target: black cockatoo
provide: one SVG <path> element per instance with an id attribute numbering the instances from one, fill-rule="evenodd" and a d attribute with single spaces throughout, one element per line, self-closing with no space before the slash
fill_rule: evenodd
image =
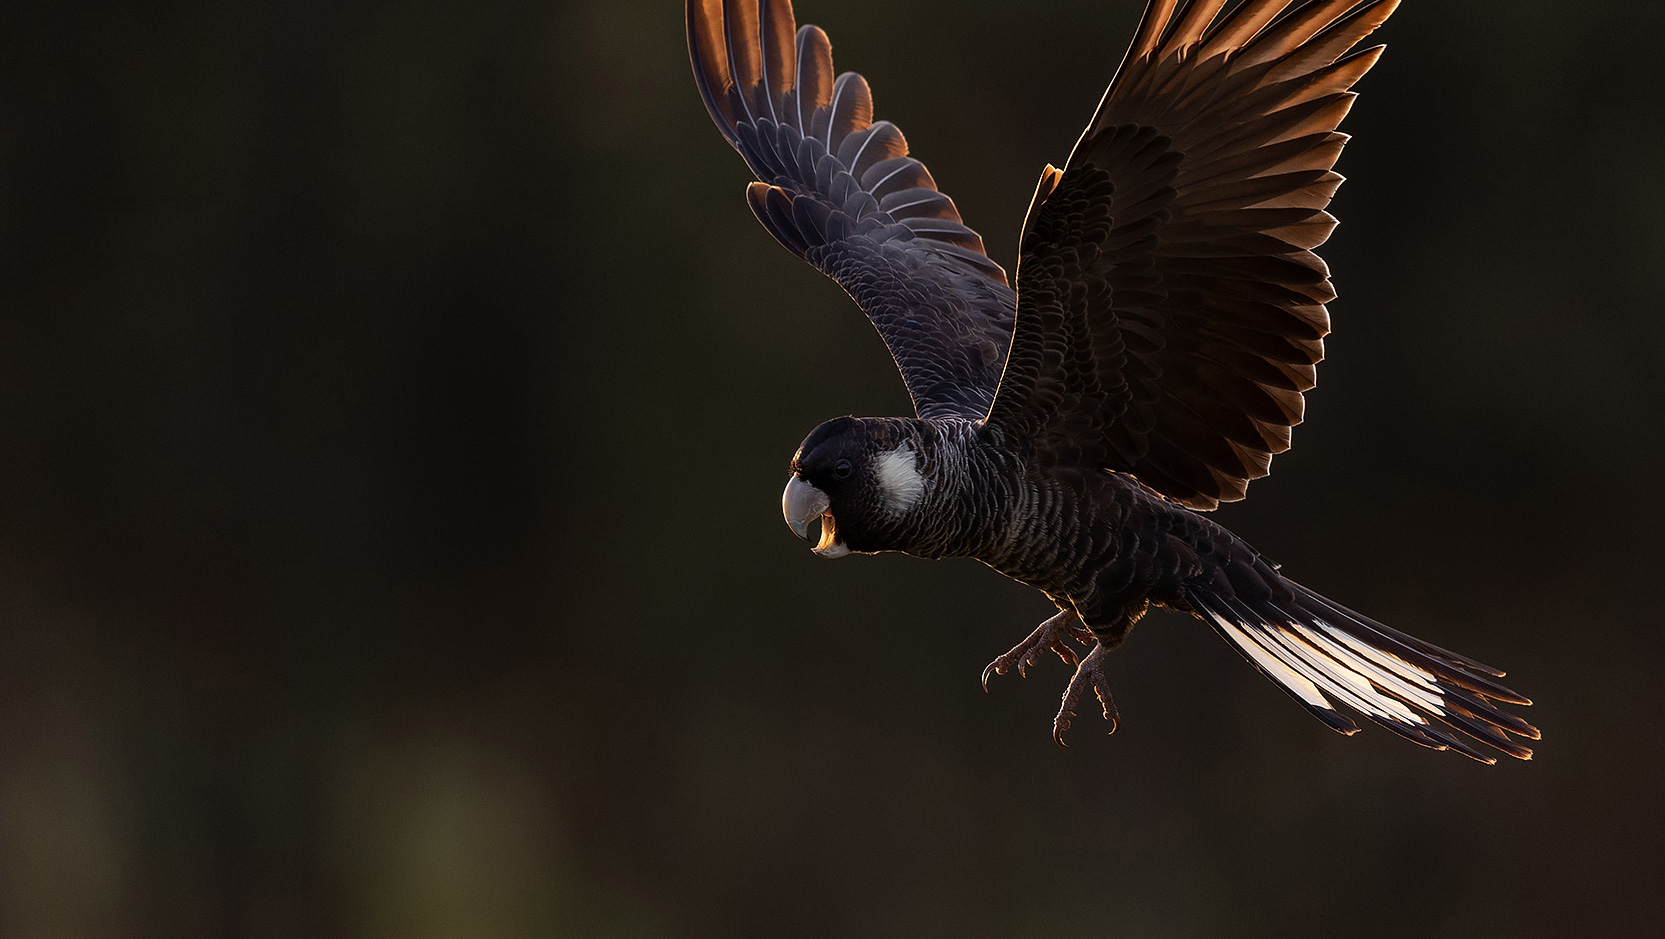
<path id="1" fill-rule="evenodd" d="M 1335 731 L 1355 733 L 1344 707 L 1420 744 L 1495 763 L 1494 751 L 1525 759 L 1538 730 L 1497 705 L 1531 703 L 1494 680 L 1504 673 L 1381 624 L 1294 582 L 1242 540 L 1201 513 L 1238 498 L 1288 446 L 1323 354 L 1334 290 L 1317 249 L 1336 224 L 1325 208 L 1343 179 L 1332 169 L 1347 138 L 1335 130 L 1357 96 L 1348 89 L 1379 59 L 1383 46 L 1352 51 L 1395 10 L 1396 0 L 1242 0 L 1150 0 L 1127 56 L 1063 168 L 1044 168 L 1024 222 L 1014 287 L 891 122 L 875 121 L 868 83 L 853 71 L 835 75 L 827 35 L 815 26 L 796 27 L 789 0 L 687 0 L 687 26 L 694 74 L 709 115 L 759 178 L 745 192 L 751 209 L 776 240 L 844 287 L 871 321 L 895 358 L 918 415 L 911 418 L 837 418 L 814 428 L 793 458 L 782 506 L 789 526 L 825 557 L 895 550 L 924 558 L 971 557 L 1046 594 L 1061 611 L 983 672 L 1021 671 L 1050 649 L 1076 668 L 1053 726 L 1060 743 L 1087 688 L 1095 692 L 1113 732 L 1117 718 L 1102 663 L 1153 603 L 1206 621 L 1263 673 Z M 1079 659 L 1067 639 L 1091 648 Z"/>

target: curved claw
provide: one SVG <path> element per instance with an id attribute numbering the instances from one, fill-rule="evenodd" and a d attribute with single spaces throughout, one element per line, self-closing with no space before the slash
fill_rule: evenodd
<path id="1" fill-rule="evenodd" d="M 986 694 L 988 690 L 989 679 L 991 674 L 1004 674 L 1004 671 L 997 671 L 996 666 L 999 660 L 998 659 L 994 662 L 991 662 L 983 671 L 981 675 L 981 681 L 982 687 Z"/>
<path id="2" fill-rule="evenodd" d="M 1061 714 L 1055 718 L 1053 734 L 1055 742 L 1059 745 L 1067 748 L 1068 744 L 1064 737 L 1065 732 L 1069 729 L 1071 721 Z"/>

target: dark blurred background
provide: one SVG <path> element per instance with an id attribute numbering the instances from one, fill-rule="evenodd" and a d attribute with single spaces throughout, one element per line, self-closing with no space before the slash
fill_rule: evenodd
<path id="1" fill-rule="evenodd" d="M 1329 358 L 1293 451 L 1221 518 L 1306 583 L 1385 621 L 1507 668 L 1546 735 L 1536 761 L 1488 768 L 1369 729 L 1349 740 L 1324 731 L 1196 621 L 1154 614 L 1111 663 L 1125 725 L 1113 739 L 1090 717 L 1061 750 L 1048 728 L 1068 671 L 1057 662 L 979 690 L 978 672 L 1050 612 L 1044 598 L 971 562 L 815 558 L 781 523 L 777 500 L 795 444 L 827 416 L 905 413 L 908 401 L 882 346 L 842 293 L 774 244 L 743 205 L 744 166 L 710 125 L 689 77 L 680 7 L 671 2 L 227 2 L 13 7 L 0 33 L 0 935 L 37 937 L 1512 936 L 1644 935 L 1664 912 L 1656 690 L 1662 667 L 1659 469 L 1665 458 L 1665 96 L 1656 65 L 1661 3 L 1411 0 L 1379 36 L 1391 46 L 1349 121 L 1337 234 L 1325 250 L 1340 288 Z M 1040 168 L 1065 156 L 1127 45 L 1141 3 L 802 0 L 799 19 L 821 24 L 1003 263 Z"/>

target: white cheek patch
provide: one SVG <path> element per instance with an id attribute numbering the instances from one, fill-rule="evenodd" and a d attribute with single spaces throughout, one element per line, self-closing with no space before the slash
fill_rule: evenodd
<path id="1" fill-rule="evenodd" d="M 892 515 L 900 515 L 913 506 L 924 495 L 925 483 L 918 470 L 915 451 L 905 444 L 896 449 L 881 454 L 876 462 L 876 474 L 881 489 L 885 496 L 884 509 Z"/>

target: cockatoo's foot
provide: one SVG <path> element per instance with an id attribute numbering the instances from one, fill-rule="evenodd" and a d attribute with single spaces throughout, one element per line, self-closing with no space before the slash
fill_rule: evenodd
<path id="1" fill-rule="evenodd" d="M 1064 736 L 1076 714 L 1076 707 L 1089 685 L 1101 703 L 1104 719 L 1110 723 L 1109 733 L 1114 734 L 1119 725 L 1119 716 L 1103 672 L 1103 664 L 1107 650 L 1103 644 L 1095 644 L 1094 648 L 1079 664 L 1063 696 L 1060 708 L 1054 720 L 1054 739 L 1061 745 L 1067 746 Z"/>
<path id="2" fill-rule="evenodd" d="M 1081 621 L 1073 610 L 1065 610 L 1046 620 L 1022 642 L 990 663 L 982 673 L 982 684 L 986 692 L 991 674 L 1005 675 L 1015 666 L 1021 676 L 1026 678 L 1026 669 L 1037 663 L 1044 651 L 1051 650 L 1068 665 L 1077 665 L 1078 657 L 1072 648 L 1064 642 L 1065 637 L 1071 638 L 1091 648 L 1097 646 L 1097 640 Z"/>

